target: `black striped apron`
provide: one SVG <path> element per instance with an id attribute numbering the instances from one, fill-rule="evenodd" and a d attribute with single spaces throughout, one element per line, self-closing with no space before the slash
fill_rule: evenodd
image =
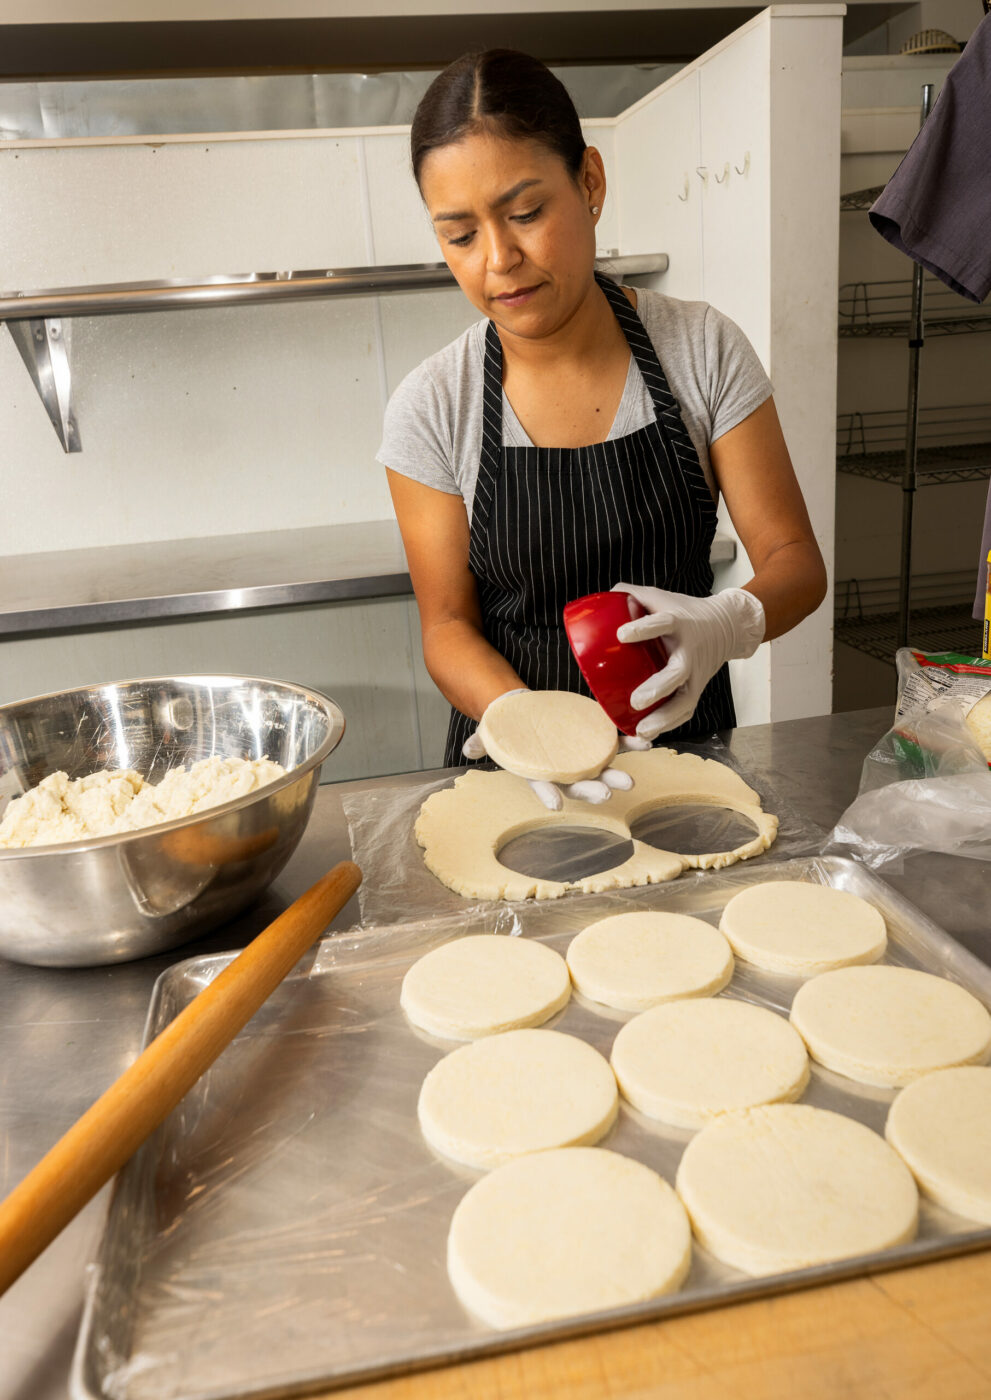
<path id="1" fill-rule="evenodd" d="M 471 521 L 469 565 L 476 581 L 485 635 L 531 689 L 560 689 L 590 694 L 567 641 L 561 618 L 565 603 L 584 594 L 607 590 L 619 581 L 662 588 L 699 597 L 711 594 L 713 579 L 709 556 L 716 523 L 716 508 L 694 447 L 650 339 L 626 296 L 611 280 L 595 275 L 618 320 L 651 396 L 657 420 L 624 437 L 580 448 L 505 447 L 502 442 L 502 349 L 494 322 L 487 326 L 484 367 L 482 448 Z M 726 664 L 706 685 L 692 719 L 659 739 L 699 738 L 736 724 Z M 463 765 L 462 744 L 475 727 L 474 721 L 452 707 L 444 765 Z"/>

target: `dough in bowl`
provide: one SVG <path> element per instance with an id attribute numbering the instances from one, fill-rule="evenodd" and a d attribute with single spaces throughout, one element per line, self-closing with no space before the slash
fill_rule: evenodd
<path id="1" fill-rule="evenodd" d="M 678 997 L 709 997 L 723 988 L 733 976 L 733 955 L 725 937 L 704 920 L 674 913 L 639 911 L 607 917 L 586 927 L 572 940 L 567 951 L 567 963 L 575 989 L 589 999 L 621 1010 L 641 1011 Z"/>
<path id="2" fill-rule="evenodd" d="M 833 1112 L 798 1104 L 774 1104 L 725 1115 L 703 1129 L 687 1146 L 678 1169 L 676 1186 L 700 1244 L 721 1260 L 751 1275 L 769 1275 L 886 1249 L 913 1239 L 917 1228 L 918 1196 L 911 1172 L 882 1138 L 859 1122 Z"/>
<path id="3" fill-rule="evenodd" d="M 627 1305 L 678 1290 L 691 1264 L 691 1234 L 685 1211 L 671 1187 L 650 1168 L 615 1152 L 594 1148 L 569 1148 L 534 1154 L 501 1167 L 476 1183 L 456 1207 L 449 1230 L 447 1258 L 450 1280 L 463 1305 L 493 1328 L 506 1329 Z"/>
<path id="4" fill-rule="evenodd" d="M 850 892 L 806 881 L 781 881 L 756 883 L 732 897 L 725 906 L 719 925 L 739 958 L 765 970 L 808 977 L 842 966 L 874 962 L 884 954 L 887 940 L 885 919 L 871 904 Z"/>
<path id="5" fill-rule="evenodd" d="M 424 1079 L 418 1102 L 418 1116 L 425 1139 L 441 1154 L 473 1167 L 489 1169 L 526 1154 L 552 1148 L 593 1143 L 603 1137 L 617 1117 L 618 1094 L 614 1075 L 605 1059 L 592 1047 L 576 1037 L 551 1030 L 521 1029 L 481 1039 L 457 1049 L 437 1063 Z"/>
<path id="6" fill-rule="evenodd" d="M 885 1126 L 885 1137 L 910 1168 L 924 1194 L 955 1213 L 991 1226 L 991 1067 L 965 1066 L 932 1072 L 908 1086 L 894 1099 Z"/>
<path id="7" fill-rule="evenodd" d="M 637 1016 L 620 1029 L 613 1046 L 611 1061 L 621 1092 L 632 1105 L 646 1115 L 677 1126 L 697 1128 L 721 1114 L 762 1104 L 798 1099 L 809 1079 L 808 1059 L 802 1039 L 783 1017 L 747 1002 L 719 997 L 669 1002 Z"/>
<path id="8" fill-rule="evenodd" d="M 430 951 L 414 963 L 403 979 L 400 1002 L 409 1019 L 420 1028 L 438 1036 L 467 1041 L 511 1029 L 537 1025 L 549 1019 L 569 1001 L 571 988 L 567 965 L 559 953 L 541 943 L 516 936 L 485 934 L 458 938 Z"/>
<path id="9" fill-rule="evenodd" d="M 523 778 L 569 783 L 595 776 L 612 761 L 618 750 L 618 730 L 595 700 L 572 692 L 555 690 L 534 691 L 524 690 L 503 694 L 488 705 L 479 723 L 478 731 L 488 754 L 500 767 Z"/>
<path id="10" fill-rule="evenodd" d="M 985 1060 L 991 1050 L 991 1017 L 980 1001 L 960 985 L 940 977 L 905 967 L 879 965 L 842 968 L 822 974 L 805 983 L 794 996 L 790 1017 L 814 1060 L 846 1077 L 875 1086 L 902 1086 L 936 1069 Z"/>

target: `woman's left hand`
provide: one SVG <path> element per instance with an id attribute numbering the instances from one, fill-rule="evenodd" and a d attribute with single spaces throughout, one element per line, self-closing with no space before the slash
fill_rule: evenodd
<path id="1" fill-rule="evenodd" d="M 588 778 L 569 784 L 560 784 L 545 780 L 533 779 L 526 780 L 545 807 L 552 811 L 561 810 L 565 797 L 597 805 L 607 801 L 614 790 L 629 790 L 633 785 L 633 778 L 621 770 L 607 766 L 594 778 Z M 489 756 L 477 727 L 462 745 L 462 753 L 466 758 L 475 761 Z M 620 735 L 619 751 L 650 749 L 650 740 Z"/>
<path id="2" fill-rule="evenodd" d="M 634 709 L 645 710 L 667 696 L 667 703 L 646 715 L 637 725 L 637 735 L 649 740 L 684 723 L 692 716 L 705 686 L 727 660 L 751 657 L 765 636 L 765 613 L 760 600 L 753 594 L 741 588 L 731 588 L 709 597 L 696 597 L 653 588 L 618 583 L 614 588 L 630 593 L 647 611 L 645 615 L 622 625 L 616 633 L 620 642 L 634 642 L 661 637 L 668 653 L 668 664 L 634 689 L 629 700 Z"/>

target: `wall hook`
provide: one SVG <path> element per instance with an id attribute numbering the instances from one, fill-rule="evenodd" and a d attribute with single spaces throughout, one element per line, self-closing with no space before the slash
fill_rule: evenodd
<path id="1" fill-rule="evenodd" d="M 708 177 L 708 167 L 700 166 L 696 168 L 696 172 L 702 180 L 703 185 L 707 185 Z"/>
<path id="2" fill-rule="evenodd" d="M 724 164 L 722 175 L 716 173 L 714 177 L 717 183 L 723 183 L 728 178 L 729 170 L 729 161 Z"/>
<path id="3" fill-rule="evenodd" d="M 684 177 L 683 186 L 683 192 L 676 197 L 681 201 L 684 202 L 688 201 L 690 191 L 689 178 L 686 172 Z"/>
<path id="4" fill-rule="evenodd" d="M 742 169 L 734 165 L 734 168 L 739 175 L 744 176 L 748 174 L 750 167 L 750 152 L 746 150 L 744 157 L 744 161 Z"/>

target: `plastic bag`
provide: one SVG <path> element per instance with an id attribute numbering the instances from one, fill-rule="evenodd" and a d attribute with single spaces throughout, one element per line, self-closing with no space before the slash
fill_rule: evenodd
<path id="1" fill-rule="evenodd" d="M 500 902 L 472 902 L 446 888 L 427 868 L 412 830 L 420 807 L 432 792 L 452 784 L 457 772 L 450 769 L 443 777 L 425 784 L 370 789 L 344 795 L 343 802 L 354 858 L 365 874 L 359 897 L 363 927 L 392 923 L 399 909 L 411 920 L 497 908 Z M 615 834 L 592 828 L 568 828 L 527 833 L 528 860 L 521 860 L 519 850 L 509 862 L 514 868 L 556 879 L 570 879 L 613 867 L 626 857 Z M 717 849 L 734 846 L 748 834 L 737 814 L 714 808 L 706 813 L 681 805 L 650 813 L 634 825 L 637 838 L 670 850 Z M 700 745 L 677 744 L 679 750 L 716 760 L 735 770 L 759 795 L 764 809 L 779 817 L 778 835 L 767 856 L 775 860 L 819 852 L 826 833 L 777 794 L 768 775 L 743 769 L 723 743 L 716 737 Z M 565 899 L 589 897 L 573 893 Z M 691 879 L 688 871 L 679 880 Z"/>
<path id="2" fill-rule="evenodd" d="M 858 796 L 835 826 L 825 850 L 839 852 L 846 846 L 871 869 L 902 862 L 904 857 L 918 850 L 991 861 L 991 730 L 983 713 L 991 708 L 991 661 L 952 653 L 923 653 L 908 648 L 897 651 L 898 693 L 894 725 L 873 748 L 864 762 Z"/>

